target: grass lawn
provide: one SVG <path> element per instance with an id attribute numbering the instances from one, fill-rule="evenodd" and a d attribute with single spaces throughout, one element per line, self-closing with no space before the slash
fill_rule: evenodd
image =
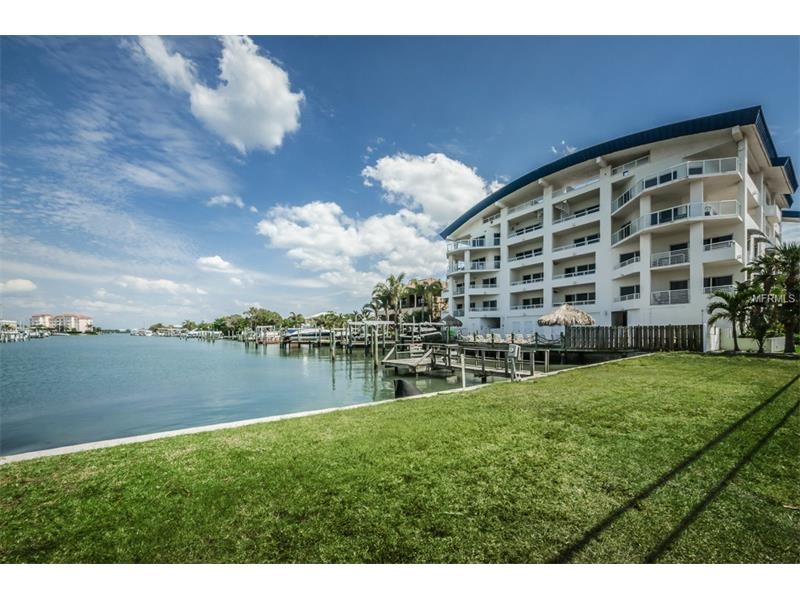
<path id="1" fill-rule="evenodd" d="M 791 360 L 663 354 L 573 371 L 531 382 L 495 384 L 473 392 L 399 401 L 383 405 L 0 466 L 0 562 L 641 562 L 798 562 L 800 558 L 800 418 L 800 363 Z"/>

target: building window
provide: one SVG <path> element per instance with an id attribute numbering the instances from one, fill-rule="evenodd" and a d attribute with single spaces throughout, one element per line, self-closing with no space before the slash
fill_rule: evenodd
<path id="1" fill-rule="evenodd" d="M 640 284 L 634 284 L 636 285 L 622 286 L 620 288 L 620 296 L 629 296 L 635 294 L 640 294 Z"/>
<path id="2" fill-rule="evenodd" d="M 733 241 L 733 234 L 727 234 L 727 235 L 712 237 L 704 239 L 704 245 L 709 245 L 729 241 Z"/>

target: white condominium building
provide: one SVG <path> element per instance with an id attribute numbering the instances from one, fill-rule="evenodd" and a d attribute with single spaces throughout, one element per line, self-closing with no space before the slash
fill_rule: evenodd
<path id="1" fill-rule="evenodd" d="M 60 314 L 62 315 L 57 315 L 52 318 L 52 327 L 64 331 L 77 331 L 81 333 L 92 330 L 93 326 L 93 321 L 91 317 L 78 314 Z"/>
<path id="2" fill-rule="evenodd" d="M 449 307 L 469 330 L 537 331 L 536 319 L 563 303 L 577 305 L 593 316 L 599 325 L 697 324 L 706 321 L 710 293 L 745 279 L 742 269 L 768 248 L 781 242 L 782 211 L 790 207 L 797 183 L 791 160 L 777 154 L 759 106 L 677 123 L 622 137 L 563 157 L 512 182 L 475 205 L 440 233 L 447 243 Z"/>
<path id="3" fill-rule="evenodd" d="M 36 314 L 31 316 L 30 321 L 31 327 L 52 328 L 53 326 L 53 316 L 50 314 Z"/>

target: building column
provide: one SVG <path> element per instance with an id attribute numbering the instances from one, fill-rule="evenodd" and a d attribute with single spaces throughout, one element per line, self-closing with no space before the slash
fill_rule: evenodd
<path id="1" fill-rule="evenodd" d="M 598 325 L 611 326 L 611 311 L 613 306 L 614 290 L 613 272 L 614 258 L 614 253 L 610 251 L 612 232 L 612 187 L 610 178 L 611 172 L 611 166 L 605 166 L 600 169 L 599 175 L 600 179 L 599 187 L 600 243 L 596 245 L 595 258 L 595 290 L 596 304 L 600 317 Z"/>
<path id="2" fill-rule="evenodd" d="M 552 281 L 553 271 L 552 255 L 553 241 L 552 224 L 553 220 L 552 193 L 552 186 L 539 182 L 544 185 L 542 197 L 543 197 L 542 224 L 543 237 L 542 254 L 544 260 L 543 265 L 543 307 L 547 313 L 552 309 L 553 299 L 553 285 Z"/>
<path id="3" fill-rule="evenodd" d="M 690 263 L 689 290 L 689 303 L 704 308 L 706 304 L 703 292 L 703 285 L 704 271 L 703 267 L 704 237 L 704 225 L 703 220 L 691 223 L 689 230 L 689 259 Z M 704 203 L 704 190 L 703 179 L 690 182 L 690 204 Z"/>
<path id="4" fill-rule="evenodd" d="M 648 230 L 639 235 L 640 269 L 640 324 L 650 324 L 650 312 L 652 288 L 651 279 L 651 266 L 652 243 L 651 234 Z M 649 215 L 651 207 L 651 195 L 643 195 L 639 201 L 639 216 Z"/>
<path id="5" fill-rule="evenodd" d="M 508 263 L 509 254 L 507 243 L 508 217 L 508 208 L 502 206 L 499 219 L 500 229 L 500 243 L 499 247 L 492 246 L 500 256 L 500 261 L 501 267 L 497 275 L 497 297 L 498 309 L 501 319 L 501 327 L 506 327 L 505 321 L 509 318 L 510 304 L 510 271 Z"/>

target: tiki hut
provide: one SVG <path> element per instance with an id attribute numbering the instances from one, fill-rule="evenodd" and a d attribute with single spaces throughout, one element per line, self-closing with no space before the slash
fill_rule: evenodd
<path id="1" fill-rule="evenodd" d="M 596 324 L 595 320 L 587 313 L 568 304 L 563 304 L 554 311 L 538 319 L 538 325 L 545 326 L 587 325 L 592 326 Z"/>

